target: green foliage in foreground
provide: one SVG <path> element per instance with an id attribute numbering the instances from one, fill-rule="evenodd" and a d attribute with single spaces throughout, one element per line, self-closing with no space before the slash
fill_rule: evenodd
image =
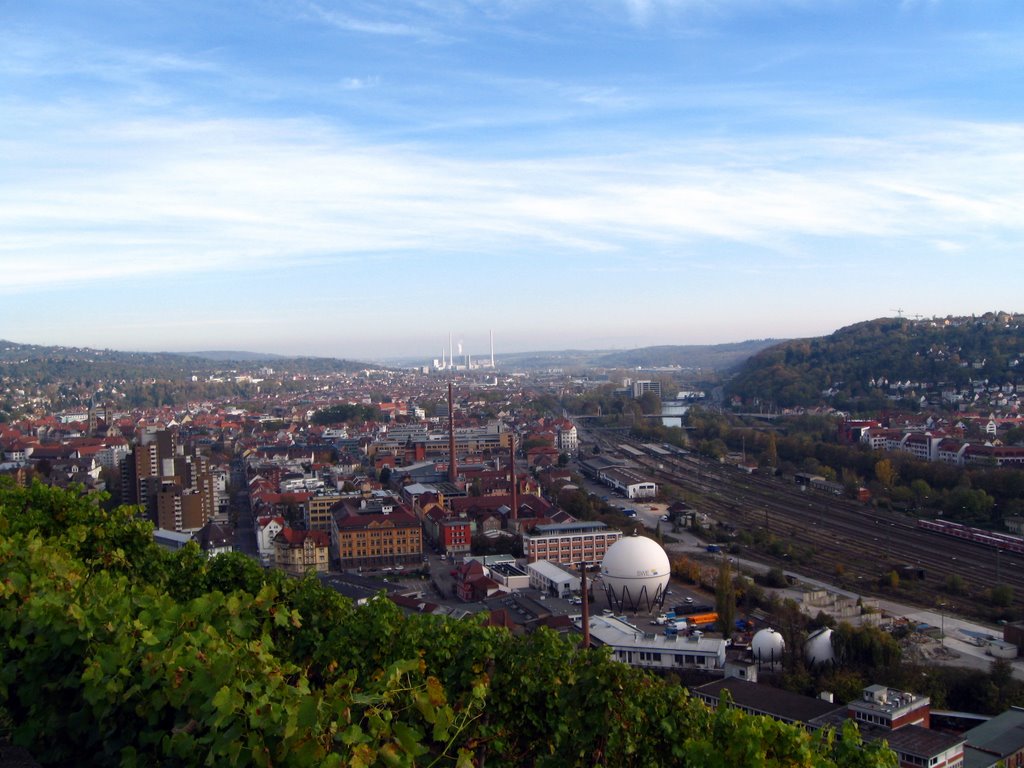
<path id="1" fill-rule="evenodd" d="M 170 556 L 152 545 L 148 526 L 134 519 L 130 508 L 105 513 L 93 499 L 38 486 L 25 490 L 0 482 L 0 737 L 28 747 L 45 764 L 108 765 L 535 766 L 845 766 L 878 768 L 896 766 L 893 753 L 877 747 L 862 748 L 855 731 L 812 736 L 796 728 L 729 709 L 710 710 L 686 695 L 685 691 L 610 660 L 605 652 L 577 652 L 568 641 L 544 630 L 522 641 L 476 622 L 405 616 L 384 598 L 358 608 L 312 579 L 290 580 L 254 569 L 244 558 L 228 554 L 206 564 L 192 547 Z"/>

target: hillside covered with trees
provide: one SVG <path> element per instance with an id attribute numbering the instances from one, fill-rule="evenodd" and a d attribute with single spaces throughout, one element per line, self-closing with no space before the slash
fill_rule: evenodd
<path id="1" fill-rule="evenodd" d="M 294 373 L 315 374 L 352 372 L 366 367 L 365 363 L 329 358 L 299 357 L 295 358 L 258 356 L 248 353 L 197 353 L 193 355 L 162 352 L 130 352 L 72 347 L 32 345 L 0 340 L 0 375 L 43 383 L 52 380 L 72 380 L 125 381 L 150 379 L 177 380 L 198 376 L 209 376 L 239 368 L 247 370 L 269 365 L 284 368 Z"/>
<path id="2" fill-rule="evenodd" d="M 961 387 L 972 381 L 1024 384 L 1024 315 L 999 312 L 977 317 L 953 317 L 918 320 L 903 318 L 878 319 L 849 326 L 825 337 L 786 341 L 764 350 L 750 358 L 727 385 L 727 394 L 741 398 L 746 402 L 781 407 L 829 403 L 842 410 L 861 410 L 885 406 L 888 382 L 907 381 L 938 387 Z"/>
<path id="3" fill-rule="evenodd" d="M 385 598 L 358 608 L 311 577 L 297 581 L 262 569 L 242 555 L 222 555 L 206 562 L 192 545 L 171 555 L 154 546 L 150 527 L 126 508 L 105 512 L 96 498 L 35 486 L 25 490 L 0 480 L 0 739 L 28 747 L 43 765 L 106 765 L 539 766 L 895 766 L 894 754 L 879 746 L 862 746 L 854 730 L 813 735 L 795 727 L 725 709 L 713 711 L 687 696 L 684 689 L 610 660 L 606 652 L 577 650 L 572 642 L 545 630 L 520 640 L 480 621 L 405 615 Z"/>
<path id="4" fill-rule="evenodd" d="M 367 367 L 364 363 L 328 358 L 255 358 L 247 353 L 239 353 L 231 360 L 231 353 L 185 355 L 172 353 L 128 352 L 85 348 L 30 345 L 0 340 L 0 421 L 8 420 L 26 410 L 22 401 L 32 395 L 42 398 L 54 409 L 85 407 L 98 391 L 100 400 L 110 398 L 128 407 L 154 407 L 183 404 L 195 400 L 223 398 L 245 398 L 253 396 L 257 389 L 251 382 L 264 366 L 302 376 L 354 373 Z M 280 376 L 274 385 L 281 391 L 301 390 L 306 384 Z M 14 390 L 22 390 L 22 398 L 14 398 Z"/>
<path id="5" fill-rule="evenodd" d="M 569 370 L 674 367 L 691 370 L 700 369 L 707 372 L 723 372 L 734 368 L 759 351 L 776 343 L 776 340 L 764 339 L 713 345 L 664 345 L 621 350 L 578 350 L 544 351 L 500 354 L 499 361 L 500 366 L 526 370 L 555 367 Z"/>
<path id="6" fill-rule="evenodd" d="M 611 352 L 594 358 L 593 364 L 598 367 L 623 367 L 628 368 L 674 366 L 690 369 L 707 369 L 715 371 L 725 371 L 736 367 L 758 352 L 777 343 L 776 339 L 761 339 L 734 343 L 711 345 L 667 345 L 639 348 L 631 350 Z"/>

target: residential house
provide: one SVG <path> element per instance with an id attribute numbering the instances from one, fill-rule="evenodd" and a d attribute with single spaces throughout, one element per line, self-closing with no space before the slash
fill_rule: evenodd
<path id="1" fill-rule="evenodd" d="M 269 565 L 274 561 L 275 547 L 274 540 L 279 533 L 285 528 L 286 524 L 283 517 L 277 516 L 264 516 L 256 519 L 256 532 L 258 551 L 261 562 L 265 565 Z"/>
<path id="2" fill-rule="evenodd" d="M 325 574 L 329 569 L 330 537 L 326 532 L 299 530 L 284 527 L 274 539 L 275 566 L 292 575 L 300 576 L 311 570 Z"/>

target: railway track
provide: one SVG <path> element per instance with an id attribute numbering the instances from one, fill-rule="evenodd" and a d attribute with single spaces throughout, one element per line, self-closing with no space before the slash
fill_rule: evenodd
<path id="1" fill-rule="evenodd" d="M 772 536 L 791 558 L 771 556 L 765 547 L 744 552 L 746 556 L 791 568 L 863 593 L 883 594 L 933 607 L 941 603 L 958 612 L 984 616 L 987 591 L 997 583 L 1013 587 L 1016 609 L 1024 605 L 1024 560 L 1020 555 L 917 528 L 914 517 L 874 509 L 864 504 L 797 487 L 778 478 L 742 474 L 737 470 L 705 462 L 694 456 L 629 456 L 659 481 L 672 483 L 698 498 L 701 510 L 716 520 L 763 541 Z M 895 568 L 902 582 L 897 591 L 880 591 L 883 579 Z M 962 594 L 951 594 L 946 585 L 950 576 L 963 585 Z M 915 578 L 922 571 L 924 579 Z"/>

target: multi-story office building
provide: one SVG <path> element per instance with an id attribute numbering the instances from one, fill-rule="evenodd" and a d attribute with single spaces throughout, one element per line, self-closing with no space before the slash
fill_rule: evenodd
<path id="1" fill-rule="evenodd" d="M 632 381 L 632 398 L 637 399 L 650 392 L 660 397 L 662 393 L 661 385 L 660 381 L 640 380 Z"/>
<path id="2" fill-rule="evenodd" d="M 605 523 L 597 521 L 579 521 L 570 523 L 539 525 L 523 537 L 524 552 L 528 562 L 543 560 L 561 564 L 576 565 L 581 563 L 594 564 L 601 562 L 607 549 L 622 536 L 621 531 L 608 529 Z"/>
<path id="3" fill-rule="evenodd" d="M 332 557 L 341 568 L 369 568 L 402 566 L 421 562 L 423 550 L 422 526 L 413 513 L 398 501 L 389 499 L 345 500 L 334 507 L 331 519 L 331 539 Z"/>
<path id="4" fill-rule="evenodd" d="M 346 497 L 339 494 L 318 494 L 313 496 L 306 502 L 305 519 L 307 529 L 329 533 L 331 529 L 332 508 Z"/>

